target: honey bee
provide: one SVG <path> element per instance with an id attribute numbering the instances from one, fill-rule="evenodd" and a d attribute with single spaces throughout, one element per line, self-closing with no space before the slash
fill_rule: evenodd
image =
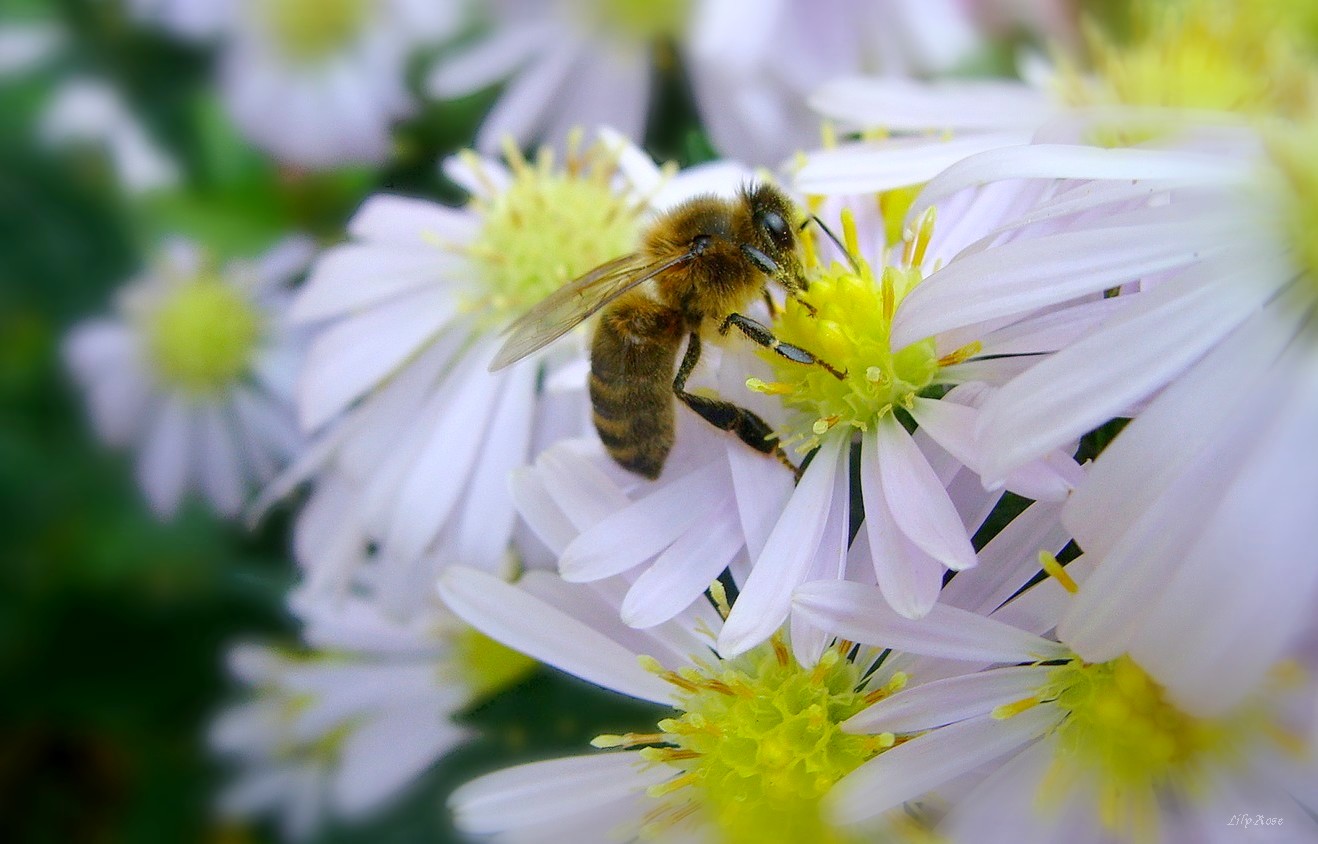
<path id="1" fill-rule="evenodd" d="M 757 451 L 775 455 L 795 471 L 768 424 L 753 412 L 723 400 L 687 392 L 686 383 L 701 354 L 702 336 L 713 326 L 722 337 L 734 327 L 752 341 L 796 363 L 821 366 L 837 378 L 845 375 L 800 347 L 778 341 L 767 326 L 741 313 L 758 295 L 773 305 L 766 286 L 770 279 L 813 312 L 800 297 L 807 287 L 798 253 L 798 231 L 808 220 L 779 189 L 763 183 L 744 186 L 734 200 L 708 195 L 691 199 L 658 218 L 644 234 L 638 251 L 607 262 L 559 288 L 508 327 L 508 338 L 489 366 L 491 371 L 501 369 L 548 345 L 603 308 L 591 346 L 589 388 L 595 427 L 610 456 L 623 467 L 650 479 L 658 478 L 674 440 L 674 396 L 718 429 L 731 432 Z M 687 348 L 673 375 L 683 337 Z"/>

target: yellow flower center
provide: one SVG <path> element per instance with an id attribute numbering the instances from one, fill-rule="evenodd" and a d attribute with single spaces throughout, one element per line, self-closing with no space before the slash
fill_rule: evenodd
<path id="1" fill-rule="evenodd" d="M 674 767 L 675 777 L 651 789 L 651 796 L 661 801 L 643 834 L 662 841 L 665 832 L 691 816 L 715 831 L 715 840 L 732 844 L 769 844 L 795 842 L 838 844 L 855 840 L 829 824 L 820 811 L 820 800 L 838 780 L 895 742 L 891 734 L 863 736 L 843 732 L 838 725 L 906 681 L 902 674 L 877 694 L 863 692 L 860 667 L 847 659 L 841 648 L 831 649 L 812 670 L 797 663 L 779 636 L 737 658 L 674 673 L 650 665 L 679 690 L 678 716 L 658 722 L 660 732 L 649 736 L 601 736 L 595 746 L 658 744 L 639 751 L 650 762 Z"/>
<path id="2" fill-rule="evenodd" d="M 676 38 L 682 34 L 690 13 L 690 0 L 589 0 L 588 14 L 601 28 L 631 40 L 642 41 L 652 41 L 667 38 Z"/>
<path id="3" fill-rule="evenodd" d="M 509 143 L 506 154 L 513 176 L 511 183 L 488 199 L 472 199 L 471 204 L 481 217 L 481 229 L 473 243 L 464 248 L 478 265 L 482 290 L 468 303 L 469 309 L 483 313 L 492 327 L 505 324 L 569 281 L 603 263 L 633 251 L 638 245 L 643 204 L 616 191 L 612 183 L 617 173 L 616 157 L 599 144 L 580 152 L 573 141 L 563 168 L 555 167 L 552 152 L 545 148 L 532 164 Z M 468 161 L 479 171 L 479 161 L 472 155 Z"/>
<path id="4" fill-rule="evenodd" d="M 149 318 L 146 327 L 147 348 L 157 373 L 164 382 L 186 392 L 202 395 L 220 392 L 237 382 L 247 369 L 261 337 L 263 326 L 260 312 L 240 291 L 217 276 L 205 274 L 172 288 Z"/>
<path id="5" fill-rule="evenodd" d="M 258 13 L 263 16 L 273 40 L 287 58 L 302 62 L 313 62 L 330 56 L 352 42 L 360 32 L 370 10 L 371 0 L 256 0 Z"/>
<path id="6" fill-rule="evenodd" d="M 1289 124 L 1272 127 L 1268 140 L 1268 150 L 1278 173 L 1272 175 L 1273 183 L 1283 198 L 1282 216 L 1305 281 L 1309 288 L 1309 302 L 1318 301 L 1318 233 L 1318 118 L 1299 126 Z"/>
<path id="7" fill-rule="evenodd" d="M 846 375 L 840 380 L 822 367 L 796 364 L 768 350 L 760 354 L 773 368 L 776 381 L 748 380 L 748 388 L 778 396 L 794 412 L 789 431 L 780 432 L 784 442 L 797 443 L 802 452 L 817 446 L 820 437 L 838 424 L 865 430 L 898 408 L 907 408 L 922 391 L 936 383 L 941 366 L 948 362 L 938 358 L 932 337 L 894 351 L 889 342 L 893 315 L 900 302 L 922 279 L 920 265 L 934 225 L 932 209 L 921 219 L 908 239 L 902 266 L 885 266 L 877 273 L 859 253 L 854 221 L 848 213 L 843 216 L 844 242 L 857 267 L 836 262 L 822 267 L 807 235 L 806 275 L 810 286 L 801 303 L 790 298 L 773 326 L 779 341 L 802 347 Z"/>
<path id="8" fill-rule="evenodd" d="M 1260 709 L 1247 707 L 1222 719 L 1202 719 L 1187 714 L 1167 699 L 1163 688 L 1127 655 L 1105 663 L 1086 663 L 1077 657 L 1050 670 L 1048 681 L 1033 698 L 998 709 L 996 717 L 1008 717 L 1039 702 L 1052 702 L 1065 712 L 1065 718 L 1054 731 L 1055 757 L 1037 797 L 1041 808 L 1048 811 L 1064 805 L 1073 786 L 1092 783 L 1100 819 L 1111 831 L 1143 841 L 1158 839 L 1159 796 L 1172 793 L 1193 798 L 1208 786 L 1210 771 L 1235 764 L 1246 747 L 1266 737 L 1267 722 Z"/>
<path id="9" fill-rule="evenodd" d="M 465 628 L 455 639 L 453 661 L 461 678 L 473 692 L 473 699 L 479 700 L 491 697 L 513 687 L 529 676 L 539 665 L 536 661 L 488 637 L 473 628 Z"/>
<path id="10" fill-rule="evenodd" d="M 1071 69 L 1062 76 L 1062 97 L 1074 106 L 1119 105 L 1225 111 L 1254 116 L 1277 115 L 1295 117 L 1312 112 L 1318 90 L 1309 55 L 1314 42 L 1304 45 L 1296 30 L 1302 16 L 1314 17 L 1307 4 L 1290 2 L 1252 2 L 1248 0 L 1182 0 L 1178 2 L 1134 4 L 1131 38 L 1120 44 L 1092 27 L 1088 31 L 1096 78 L 1088 79 Z M 1161 133 L 1163 127 L 1106 127 L 1096 140 L 1112 146 L 1136 143 Z"/>

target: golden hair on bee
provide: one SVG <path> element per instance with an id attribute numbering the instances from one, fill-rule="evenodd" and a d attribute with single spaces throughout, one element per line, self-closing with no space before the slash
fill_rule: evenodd
<path id="1" fill-rule="evenodd" d="M 508 337 L 489 368 L 499 370 L 547 345 L 602 309 L 591 346 L 589 387 L 595 427 L 611 456 L 623 467 L 652 479 L 659 476 L 674 439 L 674 397 L 715 426 L 733 433 L 757 451 L 775 455 L 795 471 L 769 427 L 759 416 L 730 402 L 686 392 L 686 380 L 700 358 L 702 337 L 712 326 L 721 337 L 734 328 L 754 342 L 802 365 L 819 365 L 841 379 L 844 375 L 802 348 L 779 342 L 768 327 L 741 313 L 758 297 L 767 296 L 768 281 L 779 283 L 789 297 L 799 297 L 805 288 L 797 234 L 806 217 L 781 190 L 764 182 L 745 185 L 733 199 L 704 194 L 678 205 L 655 219 L 642 236 L 639 250 L 601 265 L 554 292 L 508 328 Z M 687 347 L 679 365 L 677 355 L 685 337 Z"/>

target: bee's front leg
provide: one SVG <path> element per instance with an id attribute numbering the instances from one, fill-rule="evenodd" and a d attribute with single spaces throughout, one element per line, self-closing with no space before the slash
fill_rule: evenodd
<path id="1" fill-rule="evenodd" d="M 847 372 L 839 370 L 807 350 L 800 347 L 780 341 L 767 326 L 741 314 L 735 312 L 728 315 L 719 326 L 719 333 L 725 336 L 731 327 L 736 327 L 747 337 L 757 344 L 772 351 L 789 360 L 806 365 L 818 365 L 840 380 L 845 379 Z"/>

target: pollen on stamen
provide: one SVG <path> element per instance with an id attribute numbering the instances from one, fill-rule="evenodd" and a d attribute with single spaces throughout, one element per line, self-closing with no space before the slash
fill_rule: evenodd
<path id="1" fill-rule="evenodd" d="M 1043 570 L 1054 579 L 1068 592 L 1072 594 L 1078 593 L 1079 589 L 1078 585 L 1053 554 L 1046 551 L 1040 551 L 1038 557 L 1040 563 Z"/>
<path id="2" fill-rule="evenodd" d="M 620 153 L 601 142 L 570 150 L 561 165 L 551 150 L 541 148 L 530 160 L 507 138 L 503 147 L 508 174 L 496 180 L 482 160 L 470 152 L 459 155 L 485 194 L 472 197 L 468 205 L 480 220 L 476 236 L 459 251 L 474 263 L 473 286 L 466 293 L 467 311 L 481 315 L 486 328 L 507 323 L 568 281 L 609 260 L 634 250 L 638 244 L 645 204 L 615 188 Z"/>
<path id="3" fill-rule="evenodd" d="M 716 831 L 715 840 L 738 843 L 769 840 L 836 841 L 850 840 L 831 828 L 818 803 L 832 785 L 860 764 L 900 741 L 892 734 L 854 735 L 841 730 L 841 723 L 868 705 L 857 665 L 847 657 L 853 646 L 841 643 L 824 651 L 818 663 L 808 669 L 794 660 L 786 638 L 780 635 L 732 660 L 719 660 L 701 670 L 705 676 L 698 680 L 689 672 L 681 672 L 693 691 L 678 696 L 679 715 L 659 721 L 663 746 L 649 746 L 640 751 L 647 763 L 673 765 L 675 775 L 647 792 L 664 805 L 647 814 L 653 831 L 671 830 L 676 818 L 697 816 Z M 606 746 L 619 746 L 633 736 L 602 736 Z"/>
<path id="4" fill-rule="evenodd" d="M 899 407 L 909 407 L 922 391 L 934 385 L 943 363 L 938 359 L 932 337 L 894 351 L 890 344 L 892 320 L 903 298 L 921 282 L 921 270 L 915 266 L 873 268 L 861 252 L 856 217 L 846 208 L 840 214 L 842 248 L 848 253 L 846 262 L 834 259 L 827 267 L 806 263 L 807 287 L 800 299 L 790 298 L 774 321 L 774 332 L 780 341 L 808 350 L 830 367 L 802 365 L 765 351 L 760 355 L 773 370 L 774 380 L 747 379 L 748 389 L 779 397 L 789 412 L 789 421 L 775 432 L 783 445 L 804 454 L 818 445 L 822 438 L 841 427 L 865 431 Z M 928 240 L 933 215 L 924 214 L 917 229 L 922 239 Z M 803 237 L 807 250 L 814 237 Z M 841 379 L 833 371 L 845 373 Z"/>
<path id="5" fill-rule="evenodd" d="M 1033 708 L 1041 703 L 1040 699 L 1036 696 L 1032 696 L 1008 704 L 1004 704 L 996 707 L 991 711 L 991 717 L 996 720 L 1006 720 L 1020 714 Z"/>

